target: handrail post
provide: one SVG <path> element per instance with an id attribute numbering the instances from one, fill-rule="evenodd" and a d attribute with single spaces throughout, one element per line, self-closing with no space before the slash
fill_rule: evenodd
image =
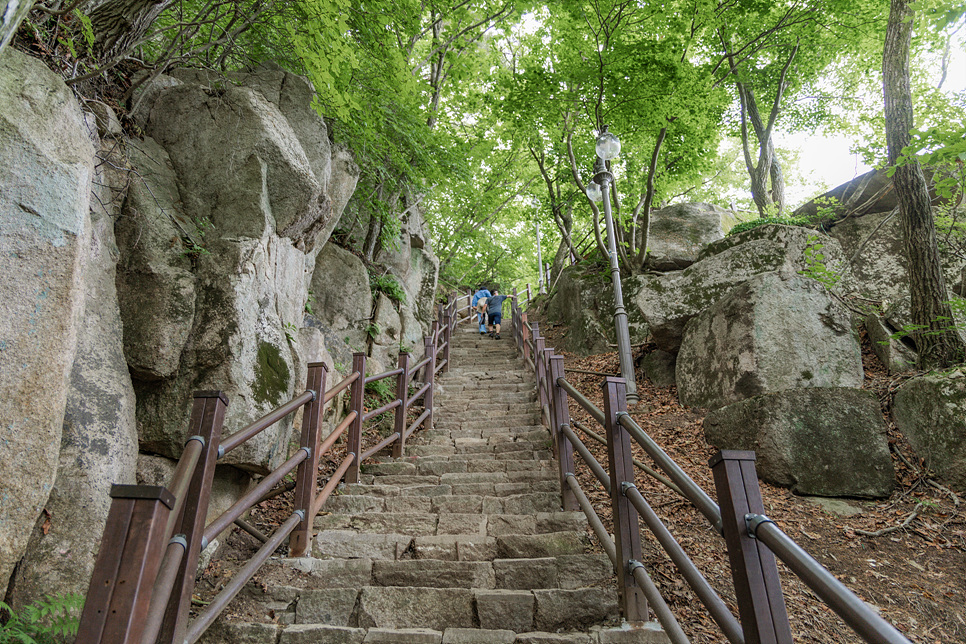
<path id="1" fill-rule="evenodd" d="M 309 449 L 310 456 L 300 463 L 297 470 L 294 503 L 295 510 L 303 510 L 303 516 L 299 525 L 291 534 L 289 543 L 290 557 L 301 557 L 305 555 L 311 541 L 314 518 L 312 514 L 317 488 L 318 465 L 320 458 L 319 451 L 322 413 L 324 405 L 324 400 L 327 366 L 323 363 L 309 363 L 306 389 L 314 393 L 314 399 L 303 407 L 302 425 L 300 447 Z"/>
<path id="2" fill-rule="evenodd" d="M 424 337 L 425 357 L 429 357 L 430 359 L 423 371 L 423 383 L 429 385 L 424 398 L 424 407 L 430 410 L 424 427 L 431 430 L 433 426 L 434 409 L 435 369 L 435 345 L 433 342 L 433 334 Z"/>
<path id="3" fill-rule="evenodd" d="M 615 541 L 618 564 L 618 589 L 625 619 L 629 621 L 645 621 L 648 615 L 647 604 L 643 590 L 638 584 L 628 563 L 631 559 L 639 562 L 642 558 L 638 512 L 624 493 L 623 483 L 635 484 L 635 471 L 632 456 L 630 434 L 618 423 L 620 416 L 627 413 L 625 378 L 607 377 L 602 384 L 605 420 L 604 425 L 608 451 L 608 468 L 611 479 L 611 499 Z"/>
<path id="4" fill-rule="evenodd" d="M 526 286 L 527 300 L 527 301 L 528 306 L 531 300 L 531 284 L 527 282 Z"/>
<path id="5" fill-rule="evenodd" d="M 359 482 L 362 429 L 362 424 L 364 412 L 364 399 L 366 364 L 366 354 L 361 352 L 354 352 L 352 370 L 359 373 L 359 377 L 350 385 L 350 411 L 356 411 L 356 416 L 348 428 L 347 443 L 346 449 L 348 454 L 354 454 L 355 458 L 347 470 L 345 477 L 346 483 L 354 484 Z"/>
<path id="6" fill-rule="evenodd" d="M 228 402 L 227 396 L 219 391 L 195 391 L 188 436 L 199 435 L 204 441 L 204 448 L 187 490 L 180 525 L 174 532 L 185 535 L 186 543 L 185 553 L 180 562 L 178 571 L 161 628 L 158 644 L 179 644 L 183 642 L 188 623 L 188 616 L 200 553 L 208 544 L 203 542 L 203 536 L 220 442 L 223 424 Z"/>
<path id="7" fill-rule="evenodd" d="M 543 408 L 549 405 L 548 393 L 546 387 L 546 378 L 547 376 L 545 368 L 546 364 L 544 355 L 545 349 L 545 339 L 535 335 L 534 348 L 536 378 L 538 387 L 538 402 L 542 412 Z M 545 384 L 541 386 L 541 379 Z"/>
<path id="8" fill-rule="evenodd" d="M 443 372 L 446 373 L 450 371 L 450 354 L 452 333 L 451 318 L 448 312 L 444 317 L 443 325 L 444 344 L 443 357 L 444 361 Z"/>
<path id="9" fill-rule="evenodd" d="M 80 621 L 76 642 L 86 644 L 140 643 L 156 577 L 161 563 L 164 535 L 169 515 L 175 503 L 174 497 L 165 487 L 123 485 L 113 485 L 110 494 L 112 501 Z"/>
<path id="10" fill-rule="evenodd" d="M 755 466 L 756 457 L 754 451 L 737 451 L 727 450 L 719 452 L 708 461 L 713 473 L 742 627 L 747 644 L 792 644 L 792 637 L 775 557 L 769 548 L 752 537 L 747 530 L 745 519 L 746 514 L 765 514 Z"/>
<path id="11" fill-rule="evenodd" d="M 537 341 L 540 336 L 540 330 L 538 322 L 534 321 L 532 325 L 532 335 L 534 347 L 532 356 L 530 356 L 536 370 L 537 360 Z"/>
<path id="12" fill-rule="evenodd" d="M 400 406 L 396 408 L 395 419 L 395 432 L 399 435 L 396 441 L 393 445 L 392 456 L 396 458 L 401 458 L 404 454 L 405 449 L 404 445 L 406 429 L 408 391 L 409 385 L 409 374 L 410 354 L 407 352 L 400 352 L 398 365 L 403 371 L 397 376 L 396 399 L 401 401 Z"/>
<path id="13" fill-rule="evenodd" d="M 552 431 L 555 454 L 559 465 L 559 476 L 562 494 L 561 499 L 561 505 L 564 511 L 575 511 L 580 509 L 573 491 L 567 483 L 567 475 L 575 472 L 573 448 L 569 440 L 562 434 L 561 425 L 570 425 L 570 418 L 567 393 L 557 383 L 558 378 L 564 378 L 564 359 L 562 355 L 553 355 L 550 359 L 551 387 L 553 396 L 556 420 Z"/>

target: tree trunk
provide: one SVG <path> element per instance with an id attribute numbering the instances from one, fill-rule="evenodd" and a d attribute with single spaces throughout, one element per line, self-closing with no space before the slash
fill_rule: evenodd
<path id="1" fill-rule="evenodd" d="M 103 58 L 111 58 L 125 53 L 138 44 L 162 11 L 172 4 L 174 0 L 109 0 L 92 11 L 90 17 L 97 45 Z"/>
<path id="2" fill-rule="evenodd" d="M 913 112 L 909 68 L 909 55 L 914 13 L 909 0 L 892 0 L 883 56 L 883 93 L 889 164 L 895 167 L 893 182 L 899 204 L 899 210 L 909 268 L 912 322 L 918 329 L 914 337 L 919 355 L 919 364 L 921 368 L 946 367 L 962 360 L 965 348 L 954 325 L 939 256 L 928 190 L 920 165 L 915 158 L 902 159 L 902 151 L 910 142 L 910 131 L 913 126 Z"/>

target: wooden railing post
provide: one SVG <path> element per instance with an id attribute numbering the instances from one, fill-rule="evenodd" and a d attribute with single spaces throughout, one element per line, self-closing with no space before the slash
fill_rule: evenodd
<path id="1" fill-rule="evenodd" d="M 605 420 L 604 426 L 608 450 L 608 468 L 611 478 L 611 499 L 615 541 L 619 566 L 617 572 L 619 594 L 625 619 L 629 621 L 645 621 L 648 615 L 646 599 L 628 564 L 629 560 L 640 561 L 642 557 L 638 512 L 625 495 L 624 483 L 634 485 L 635 473 L 629 433 L 618 423 L 620 416 L 627 414 L 626 393 L 626 383 L 623 378 L 607 377 L 602 384 Z"/>
<path id="2" fill-rule="evenodd" d="M 579 505 L 573 492 L 567 482 L 567 475 L 575 472 L 573 447 L 568 439 L 562 434 L 561 425 L 570 425 L 570 418 L 567 392 L 557 384 L 557 380 L 564 377 L 564 359 L 562 355 L 553 355 L 550 359 L 550 378 L 553 395 L 555 422 L 552 431 L 555 455 L 558 460 L 560 485 L 562 490 L 561 505 L 564 511 L 574 511 L 579 510 Z"/>
<path id="3" fill-rule="evenodd" d="M 540 406 L 542 415 L 544 408 L 548 407 L 549 403 L 548 394 L 546 387 L 547 378 L 545 356 L 544 358 L 545 346 L 545 342 L 544 338 L 537 336 L 535 328 L 534 343 L 534 358 L 536 377 L 538 388 L 538 402 Z M 549 417 L 545 421 L 550 422 Z M 543 380 L 544 386 L 540 385 Z"/>
<path id="4" fill-rule="evenodd" d="M 356 416 L 348 428 L 346 449 L 348 454 L 355 454 L 355 459 L 346 471 L 346 483 L 353 484 L 359 482 L 360 474 L 360 464 L 362 429 L 362 423 L 364 412 L 364 399 L 366 368 L 366 354 L 361 352 L 354 352 L 353 357 L 352 371 L 360 374 L 359 378 L 350 385 L 350 411 L 356 412 Z"/>
<path id="5" fill-rule="evenodd" d="M 531 326 L 532 327 L 533 349 L 533 353 L 531 357 L 536 370 L 537 360 L 537 341 L 540 335 L 540 330 L 538 322 L 534 321 Z"/>
<path id="6" fill-rule="evenodd" d="M 325 363 L 309 363 L 306 389 L 313 392 L 314 399 L 303 407 L 300 449 L 309 449 L 309 457 L 300 463 L 297 470 L 294 503 L 295 510 L 304 512 L 299 526 L 291 533 L 289 544 L 291 558 L 304 556 L 311 542 L 314 518 L 312 514 L 317 488 L 318 465 L 320 460 L 319 447 L 321 440 L 321 425 L 327 370 Z"/>
<path id="7" fill-rule="evenodd" d="M 450 371 L 450 354 L 452 333 L 451 318 L 449 314 L 444 316 L 443 329 L 444 343 L 443 358 L 444 362 L 443 371 L 445 373 Z"/>
<path id="8" fill-rule="evenodd" d="M 423 372 L 423 382 L 430 385 L 426 392 L 424 399 L 424 408 L 431 410 L 423 428 L 432 429 L 433 425 L 434 411 L 435 368 L 435 345 L 433 342 L 433 336 L 432 334 L 424 338 L 425 356 L 430 358 Z"/>
<path id="9" fill-rule="evenodd" d="M 774 554 L 765 546 L 749 535 L 745 520 L 747 514 L 765 514 L 754 463 L 756 458 L 754 451 L 719 451 L 709 462 L 714 478 L 741 622 L 746 644 L 789 644 L 793 641 Z"/>
<path id="10" fill-rule="evenodd" d="M 155 581 L 163 553 L 166 524 L 175 502 L 174 496 L 165 488 L 149 486 L 113 485 L 111 491 L 112 502 L 81 618 L 76 643 L 81 644 L 140 644 Z"/>
<path id="11" fill-rule="evenodd" d="M 526 285 L 527 303 L 529 306 L 529 304 L 531 300 L 531 285 L 532 284 L 528 283 Z"/>
<path id="12" fill-rule="evenodd" d="M 158 644 L 182 644 L 187 627 L 188 616 L 200 553 L 208 546 L 203 537 L 216 461 L 218 457 L 223 424 L 228 402 L 227 396 L 219 391 L 196 391 L 195 394 L 188 435 L 201 437 L 204 445 L 198 464 L 187 489 L 180 526 L 175 528 L 175 533 L 184 535 L 186 542 L 185 553 L 181 560 L 158 640 Z"/>
<path id="13" fill-rule="evenodd" d="M 399 357 L 399 367 L 403 371 L 397 376 L 396 399 L 401 400 L 401 405 L 396 408 L 395 419 L 395 431 L 398 435 L 398 439 L 393 444 L 392 457 L 399 458 L 404 456 L 405 449 L 404 444 L 407 425 L 406 421 L 408 409 L 407 404 L 408 398 L 410 353 L 406 352 L 400 352 Z"/>

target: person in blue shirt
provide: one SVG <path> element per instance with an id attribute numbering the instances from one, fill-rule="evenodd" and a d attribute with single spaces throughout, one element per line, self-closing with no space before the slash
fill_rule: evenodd
<path id="1" fill-rule="evenodd" d="M 491 298 L 491 292 L 481 285 L 473 295 L 471 304 L 474 309 L 476 308 L 481 298 Z M 483 312 L 479 312 L 478 314 L 479 330 L 481 336 L 486 332 L 485 317 Z"/>
<path id="2" fill-rule="evenodd" d="M 497 340 L 501 339 L 500 332 L 502 317 L 502 310 L 504 301 L 509 298 L 513 298 L 515 296 L 500 295 L 498 290 L 494 289 L 492 295 L 486 300 L 487 310 L 487 315 L 490 325 L 490 335 Z"/>

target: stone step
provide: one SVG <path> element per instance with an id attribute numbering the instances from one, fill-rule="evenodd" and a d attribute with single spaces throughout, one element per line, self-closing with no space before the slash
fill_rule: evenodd
<path id="1" fill-rule="evenodd" d="M 498 558 L 509 559 L 528 559 L 583 554 L 588 542 L 585 534 L 572 531 L 552 532 L 528 535 L 511 534 L 496 536 L 477 534 L 443 534 L 411 535 L 394 532 L 358 532 L 354 530 L 326 530 L 317 535 L 313 543 L 312 556 L 322 558 L 365 558 L 373 560 L 436 559 L 455 561 L 491 561 Z"/>
<path id="2" fill-rule="evenodd" d="M 542 589 L 520 590 L 450 587 L 370 586 L 358 588 L 306 589 L 275 587 L 272 593 L 275 614 L 285 625 L 281 641 L 286 641 L 286 632 L 299 637 L 292 642 L 342 642 L 346 639 L 323 639 L 302 639 L 308 632 L 317 637 L 326 632 L 322 627 L 349 629 L 411 629 L 441 631 L 454 628 L 511 631 L 515 633 L 531 633 L 536 630 L 547 632 L 580 629 L 608 623 L 616 626 L 618 611 L 616 592 L 613 588 Z M 366 632 L 358 642 L 370 641 Z M 382 642 L 419 641 L 382 639 Z"/>
<path id="3" fill-rule="evenodd" d="M 514 493 L 515 487 L 519 483 L 509 483 L 503 488 L 494 488 L 494 494 L 451 494 L 453 487 L 444 485 L 434 486 L 430 489 L 372 485 L 368 486 L 348 486 L 344 495 L 331 497 L 332 504 L 326 503 L 326 509 L 337 507 L 335 499 L 356 495 L 393 500 L 386 502 L 384 511 L 421 511 L 439 513 L 443 512 L 501 514 L 526 514 L 538 512 L 556 512 L 560 510 L 560 499 L 559 488 L 553 491 Z M 531 484 L 524 482 L 524 489 L 533 489 Z M 507 490 L 502 496 L 495 493 L 499 490 Z"/>
<path id="4" fill-rule="evenodd" d="M 415 536 L 468 535 L 499 537 L 511 535 L 532 535 L 571 531 L 583 534 L 586 528 L 586 519 L 582 513 L 570 512 L 540 512 L 533 514 L 495 514 L 415 512 L 392 512 L 378 509 L 385 506 L 376 502 L 363 512 L 333 512 L 317 516 L 313 526 L 320 531 L 336 530 L 341 531 L 351 530 L 362 533 L 391 533 Z"/>
<path id="5" fill-rule="evenodd" d="M 266 623 L 237 622 L 216 624 L 199 640 L 201 644 L 261 644 L 265 643 L 294 644 L 544 644 L 665 644 L 669 641 L 654 621 L 630 630 L 624 627 L 608 628 L 593 628 L 585 633 L 554 633 L 535 631 L 520 633 L 505 629 L 491 629 L 448 627 L 441 631 L 423 628 L 415 629 L 398 629 L 341 627 L 322 624 Z"/>

